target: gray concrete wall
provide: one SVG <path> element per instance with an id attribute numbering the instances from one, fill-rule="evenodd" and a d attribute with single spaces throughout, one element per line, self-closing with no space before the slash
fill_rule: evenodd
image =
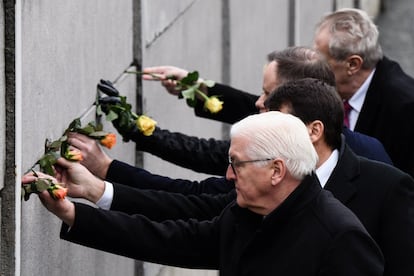
<path id="1" fill-rule="evenodd" d="M 22 1 L 21 44 L 21 57 L 22 63 L 21 72 L 15 72 L 21 75 L 22 111 L 21 117 L 22 123 L 22 162 L 20 171 L 25 172 L 42 154 L 46 137 L 52 140 L 58 139 L 71 121 L 85 112 L 95 100 L 96 86 L 100 78 L 113 80 L 132 62 L 132 1 L 93 0 L 85 1 L 41 0 L 43 1 Z M 131 259 L 123 258 L 63 241 L 59 239 L 60 221 L 45 210 L 35 195 L 28 201 L 22 203 L 21 231 L 21 275 L 133 275 L 134 263 Z M 109 152 L 113 156 L 117 156 L 128 162 L 134 163 L 134 145 L 124 145 L 120 142 Z M 118 83 L 120 91 L 127 96 L 130 102 L 135 103 L 135 84 L 133 76 Z M 84 118 L 86 123 L 94 119 L 93 112 Z"/>
<path id="2" fill-rule="evenodd" d="M 221 80 L 221 60 L 221 0 L 203 1 L 190 0 L 186 1 L 147 0 L 142 2 L 143 58 L 142 66 L 165 65 L 174 65 L 192 70 L 197 70 L 206 79 Z M 143 94 L 144 112 L 156 119 L 160 127 L 202 137 L 216 137 L 221 135 L 221 126 L 214 122 L 194 117 L 192 109 L 188 107 L 184 101 L 167 94 L 158 82 L 143 82 Z M 184 177 L 192 179 L 201 179 L 207 176 L 177 167 L 147 154 L 144 157 L 144 166 L 153 172 L 174 177 Z"/>
<path id="3" fill-rule="evenodd" d="M 5 149 L 5 119 L 4 121 L 5 115 L 5 79 L 4 56 L 2 53 L 0 56 L 0 113 L 1 111 L 0 118 L 1 118 L 0 123 L 0 180 L 1 178 L 0 185 L 0 192 L 4 186 L 4 171 Z M 3 1 L 0 4 L 0 48 L 4 50 L 4 31 L 5 27 L 4 22 L 4 14 Z M 4 208 L 0 208 L 0 218 L 3 218 L 2 209 Z M 0 233 L 2 233 L 2 224 L 0 220 Z M 1 249 L 2 245 L 0 237 L 0 252 L 4 252 Z M 2 206 L 2 197 L 0 197 L 0 206 Z"/>
<path id="4" fill-rule="evenodd" d="M 385 55 L 390 58 L 398 61 L 404 71 L 409 75 L 414 76 L 414 64 L 413 60 L 414 52 L 414 2 L 409 0 L 395 0 L 397 1 L 384 0 L 385 13 L 380 16 L 377 21 L 380 32 L 380 41 Z"/>

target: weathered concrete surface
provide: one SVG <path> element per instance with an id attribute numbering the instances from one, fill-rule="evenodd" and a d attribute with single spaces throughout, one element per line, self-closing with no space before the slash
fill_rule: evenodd
<path id="1" fill-rule="evenodd" d="M 385 9 L 383 13 L 378 17 L 377 22 L 378 28 L 379 26 L 381 44 L 385 55 L 399 62 L 401 66 L 409 75 L 414 76 L 414 2 L 411 0 L 384 0 Z"/>

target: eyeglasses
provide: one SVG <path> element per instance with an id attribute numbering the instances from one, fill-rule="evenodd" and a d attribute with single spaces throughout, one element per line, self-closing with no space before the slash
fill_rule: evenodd
<path id="1" fill-rule="evenodd" d="M 236 170 L 236 168 L 245 163 L 249 163 L 260 162 L 273 160 L 275 158 L 258 159 L 252 160 L 234 161 L 229 155 L 228 159 L 229 165 L 230 165 L 232 169 L 234 174 L 237 175 Z"/>

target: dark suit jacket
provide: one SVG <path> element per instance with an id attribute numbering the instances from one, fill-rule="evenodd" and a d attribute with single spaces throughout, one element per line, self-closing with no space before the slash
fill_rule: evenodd
<path id="1" fill-rule="evenodd" d="M 414 176 L 414 145 L 413 141 L 414 133 L 414 79 L 404 73 L 399 65 L 395 62 L 384 57 L 377 65 L 376 69 L 355 127 L 356 131 L 375 137 L 381 141 L 392 160 L 395 166 Z"/>
<path id="2" fill-rule="evenodd" d="M 343 143 L 340 153 L 340 157 L 336 167 L 326 184 L 325 188 L 355 213 L 378 244 L 384 253 L 386 263 L 384 275 L 414 275 L 414 264 L 411 259 L 414 254 L 414 180 L 408 175 L 394 167 L 357 156 Z M 161 196 L 157 196 L 155 191 L 136 191 L 137 195 L 131 196 L 132 201 L 118 200 L 117 194 L 130 193 L 129 189 L 125 189 L 120 185 L 116 185 L 113 204 L 113 208 L 124 211 L 129 210 L 149 216 L 153 219 L 161 220 L 169 218 L 194 218 L 207 219 L 219 214 L 220 210 L 235 197 L 235 193 L 231 191 L 233 187 L 232 183 L 222 178 L 209 178 L 204 181 L 196 182 L 181 180 L 174 180 L 152 175 L 144 170 L 130 166 L 114 160 L 109 169 L 107 178 L 111 181 L 132 185 L 138 188 L 161 190 L 166 190 L 173 193 L 165 193 Z M 227 195 L 213 196 L 203 195 L 197 198 L 196 194 L 207 193 L 214 194 L 220 190 Z M 175 193 L 194 194 L 189 196 Z"/>
<path id="3" fill-rule="evenodd" d="M 308 176 L 285 201 L 265 218 L 246 209 L 241 208 L 234 203 L 225 208 L 221 215 L 210 221 L 165 221 L 161 223 L 153 222 L 140 215 L 131 216 L 120 212 L 100 210 L 80 203 L 75 203 L 75 222 L 69 231 L 66 225 L 62 228 L 61 238 L 97 249 L 141 260 L 177 266 L 196 268 L 218 269 L 221 275 L 264 275 L 330 276 L 334 275 L 353 276 L 379 276 L 383 274 L 383 257 L 378 247 L 352 212 L 345 207 L 328 192 L 321 188 L 315 176 Z"/>

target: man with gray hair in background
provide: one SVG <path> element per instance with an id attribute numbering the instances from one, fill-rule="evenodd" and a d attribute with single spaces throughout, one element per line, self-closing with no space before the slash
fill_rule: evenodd
<path id="1" fill-rule="evenodd" d="M 325 55 L 335 75 L 337 90 L 344 102 L 345 112 L 345 122 L 351 129 L 379 139 L 392 159 L 394 165 L 414 177 L 414 144 L 411 140 L 414 136 L 414 79 L 406 74 L 397 63 L 383 56 L 382 50 L 378 40 L 379 34 L 377 27 L 365 11 L 357 9 L 342 9 L 324 16 L 317 26 L 314 38 L 315 48 Z"/>

